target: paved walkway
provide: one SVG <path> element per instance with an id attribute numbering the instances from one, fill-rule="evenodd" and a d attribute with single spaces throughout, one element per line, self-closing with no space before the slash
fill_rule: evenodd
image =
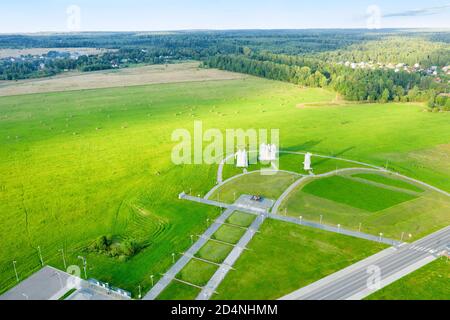
<path id="1" fill-rule="evenodd" d="M 209 300 L 214 293 L 215 293 L 217 288 L 224 279 L 229 271 L 231 270 L 234 264 L 245 249 L 247 245 L 253 237 L 260 227 L 264 220 L 264 215 L 259 215 L 253 222 L 242 237 L 238 243 L 233 249 L 215 273 L 211 278 L 207 284 L 202 290 L 197 297 L 196 300 Z"/>
<path id="2" fill-rule="evenodd" d="M 235 209 L 227 204 L 228 207 L 215 221 L 203 234 L 188 250 L 185 255 L 184 253 L 179 260 L 171 267 L 155 285 L 144 297 L 143 300 L 154 300 L 170 283 L 181 270 L 188 264 L 191 259 L 206 243 L 211 236 L 219 229 L 223 222 L 225 222 Z M 198 198 L 184 195 L 183 199 L 215 205 L 213 201 L 209 201 L 202 198 Z M 222 207 L 221 204 L 217 206 Z"/>
<path id="3" fill-rule="evenodd" d="M 232 205 L 221 202 L 193 196 L 185 194 L 186 193 L 182 193 L 179 195 L 179 199 L 184 199 L 205 204 L 223 208 L 228 208 Z"/>
<path id="4" fill-rule="evenodd" d="M 333 232 L 345 235 L 363 239 L 371 241 L 383 243 L 392 246 L 398 246 L 403 244 L 403 242 L 383 237 L 377 237 L 377 236 L 360 232 L 332 226 L 318 223 L 309 221 L 306 220 L 288 216 L 283 216 L 276 214 L 269 214 L 268 217 L 277 220 L 296 224 L 315 228 L 331 232 Z"/>

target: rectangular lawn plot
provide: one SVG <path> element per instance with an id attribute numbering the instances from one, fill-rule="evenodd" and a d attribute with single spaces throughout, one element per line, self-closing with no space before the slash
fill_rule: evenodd
<path id="1" fill-rule="evenodd" d="M 173 280 L 166 288 L 157 298 L 157 300 L 193 300 L 197 297 L 201 290 L 201 289 Z"/>
<path id="2" fill-rule="evenodd" d="M 408 190 L 416 192 L 422 192 L 425 191 L 415 185 L 402 180 L 397 179 L 393 179 L 386 176 L 376 174 L 372 174 L 363 173 L 359 174 L 355 174 L 351 176 L 353 177 L 360 178 L 389 186 Z"/>
<path id="3" fill-rule="evenodd" d="M 235 244 L 239 242 L 239 241 L 246 231 L 246 229 L 232 226 L 224 225 L 223 225 L 213 234 L 212 238 L 221 241 L 228 243 Z"/>
<path id="4" fill-rule="evenodd" d="M 199 258 L 204 259 L 217 263 L 222 263 L 231 251 L 233 248 L 233 246 L 212 241 L 208 241 L 199 251 L 196 255 Z"/>
<path id="5" fill-rule="evenodd" d="M 313 181 L 305 186 L 302 191 L 310 194 L 354 207 L 372 212 L 376 212 L 413 199 L 418 198 L 412 195 L 404 193 L 381 188 L 376 186 L 352 180 L 338 176 L 334 176 L 328 178 L 320 179 Z"/>
<path id="6" fill-rule="evenodd" d="M 227 219 L 227 223 L 234 224 L 239 226 L 246 227 L 250 226 L 256 217 L 255 215 L 247 213 L 236 211 Z"/>
<path id="7" fill-rule="evenodd" d="M 176 278 L 193 284 L 202 287 L 207 284 L 209 280 L 219 267 L 216 265 L 201 261 L 193 259 L 177 274 Z"/>

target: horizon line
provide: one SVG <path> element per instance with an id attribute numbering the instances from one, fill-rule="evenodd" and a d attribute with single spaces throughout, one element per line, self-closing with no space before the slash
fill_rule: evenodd
<path id="1" fill-rule="evenodd" d="M 0 35 L 32 35 L 55 34 L 72 34 L 95 33 L 145 33 L 152 32 L 156 33 L 173 32 L 197 32 L 220 31 L 288 31 L 311 30 L 363 30 L 371 32 L 374 32 L 386 30 L 423 30 L 450 31 L 450 27 L 422 27 L 418 28 L 414 27 L 399 27 L 370 29 L 362 27 L 348 27 L 344 28 L 336 27 L 333 28 L 327 27 L 320 28 L 317 27 L 313 28 L 222 28 L 188 29 L 145 30 L 90 30 L 70 31 L 66 30 L 40 31 L 12 32 L 0 32 Z"/>

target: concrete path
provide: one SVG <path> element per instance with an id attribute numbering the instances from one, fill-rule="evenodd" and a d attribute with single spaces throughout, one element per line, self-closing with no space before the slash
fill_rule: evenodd
<path id="1" fill-rule="evenodd" d="M 197 297 L 196 300 L 209 300 L 225 277 L 244 250 L 244 249 L 253 237 L 260 227 L 264 220 L 264 215 L 259 215 L 255 219 L 251 225 L 247 230 L 238 243 L 229 254 L 222 264 L 211 278 L 207 284 L 202 290 Z"/>
<path id="2" fill-rule="evenodd" d="M 223 222 L 225 222 L 235 209 L 231 206 L 221 214 L 215 221 L 189 249 L 176 262 L 163 276 L 148 293 L 144 296 L 143 300 L 154 300 L 169 284 L 182 269 L 188 264 L 191 259 L 206 243 L 211 236 L 219 229 Z M 182 199 L 187 199 L 193 201 L 209 204 L 215 203 L 215 202 L 203 199 L 185 195 Z M 222 207 L 220 203 L 218 203 L 218 207 Z M 199 201 L 201 200 L 206 201 L 206 202 Z"/>
<path id="3" fill-rule="evenodd" d="M 221 202 L 193 196 L 185 194 L 186 193 L 182 193 L 179 195 L 179 199 L 184 199 L 205 204 L 214 206 L 222 208 L 227 208 L 232 207 L 230 206 L 232 205 Z"/>
<path id="4" fill-rule="evenodd" d="M 328 300 L 361 299 L 380 289 L 398 279 L 414 271 L 437 258 L 440 253 L 445 249 L 450 240 L 450 226 L 449 226 L 430 235 L 410 244 L 404 244 L 397 248 L 392 247 L 327 277 L 283 297 L 280 299 L 291 300 Z M 374 282 L 377 275 L 379 276 L 379 282 Z"/>
<path id="5" fill-rule="evenodd" d="M 403 244 L 403 242 L 387 238 L 350 230 L 346 229 L 318 223 L 309 221 L 306 220 L 288 216 L 284 216 L 276 214 L 269 214 L 268 217 L 277 220 L 296 224 L 332 232 L 354 237 L 376 242 L 383 243 L 392 246 L 399 246 Z"/>

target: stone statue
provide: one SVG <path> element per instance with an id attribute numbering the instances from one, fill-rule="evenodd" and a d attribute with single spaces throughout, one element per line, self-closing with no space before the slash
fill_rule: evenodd
<path id="1" fill-rule="evenodd" d="M 247 153 L 245 149 L 239 149 L 235 155 L 236 160 L 237 158 L 236 166 L 239 168 L 247 168 L 248 166 L 248 158 Z"/>
<path id="2" fill-rule="evenodd" d="M 312 154 L 308 152 L 305 154 L 305 158 L 303 163 L 304 165 L 304 169 L 305 171 L 309 171 L 312 170 L 311 164 L 311 160 Z"/>

